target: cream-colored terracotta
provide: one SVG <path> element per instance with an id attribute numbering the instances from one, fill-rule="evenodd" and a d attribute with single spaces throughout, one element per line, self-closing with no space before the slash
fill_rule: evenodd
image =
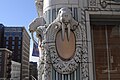
<path id="1" fill-rule="evenodd" d="M 67 38 L 67 33 L 66 31 L 64 35 L 65 37 L 63 42 L 62 38 L 62 34 L 61 36 L 62 32 L 63 31 L 59 31 L 56 36 L 56 45 L 59 56 L 64 59 L 69 59 L 70 58 L 74 55 L 75 49 L 75 37 L 73 32 L 71 30 L 70 33 L 70 37 L 69 42 Z"/>

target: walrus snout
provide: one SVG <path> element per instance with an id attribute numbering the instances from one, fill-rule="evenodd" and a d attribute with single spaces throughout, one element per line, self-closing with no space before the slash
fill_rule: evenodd
<path id="1" fill-rule="evenodd" d="M 71 10 L 67 8 L 63 8 L 61 9 L 60 9 L 58 13 L 59 14 L 58 18 L 59 16 L 59 21 L 61 22 L 62 28 L 62 39 L 64 42 L 65 31 L 67 33 L 67 38 L 69 42 L 70 34 L 70 30 L 72 17 Z M 67 30 L 65 30 L 65 29 L 66 29 Z"/>

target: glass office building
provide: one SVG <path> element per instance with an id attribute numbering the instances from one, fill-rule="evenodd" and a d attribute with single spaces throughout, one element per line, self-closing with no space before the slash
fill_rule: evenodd
<path id="1" fill-rule="evenodd" d="M 82 67 L 83 67 L 84 61 L 82 64 L 82 61 L 77 69 L 77 70 L 72 73 L 67 75 L 63 75 L 57 72 L 53 69 L 52 74 L 52 79 L 50 80 L 120 80 L 120 0 L 36 0 L 36 4 L 38 13 L 39 15 L 37 16 L 44 16 L 45 19 L 47 24 L 50 24 L 56 17 L 58 13 L 58 10 L 63 7 L 67 7 L 72 11 L 72 15 L 74 19 L 80 23 L 85 26 L 87 38 L 86 42 L 87 44 L 87 49 L 88 53 L 86 56 L 86 66 L 84 66 L 86 68 L 84 72 L 81 68 Z"/>

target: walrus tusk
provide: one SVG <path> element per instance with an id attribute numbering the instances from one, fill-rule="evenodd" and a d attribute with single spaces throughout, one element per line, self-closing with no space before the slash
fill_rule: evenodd
<path id="1" fill-rule="evenodd" d="M 70 36 L 70 24 L 68 24 L 67 27 L 67 38 L 69 42 Z"/>
<path id="2" fill-rule="evenodd" d="M 67 29 L 67 39 L 69 42 L 70 36 L 70 24 L 64 25 L 66 24 L 62 23 L 62 39 L 64 42 L 65 32 L 65 26 Z"/>
<path id="3" fill-rule="evenodd" d="M 65 25 L 66 24 L 62 23 L 62 39 L 64 42 L 65 30 Z"/>

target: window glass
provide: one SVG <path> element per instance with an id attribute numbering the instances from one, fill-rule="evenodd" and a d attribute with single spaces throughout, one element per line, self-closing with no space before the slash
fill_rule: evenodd
<path id="1" fill-rule="evenodd" d="M 17 37 L 18 36 L 22 36 L 22 33 L 20 32 L 16 32 Z"/>
<path id="2" fill-rule="evenodd" d="M 101 25 L 92 25 L 92 32 L 93 46 L 94 58 L 95 62 L 95 66 L 96 80 L 120 80 L 120 26 L 116 25 L 105 25 L 107 26 Z"/>
<path id="3" fill-rule="evenodd" d="M 8 45 L 8 41 L 6 41 L 6 45 Z"/>
<path id="4" fill-rule="evenodd" d="M 12 48 L 13 50 L 15 46 L 12 46 Z"/>
<path id="5" fill-rule="evenodd" d="M 16 44 L 14 43 L 16 42 L 12 41 L 12 45 Z"/>
<path id="6" fill-rule="evenodd" d="M 15 40 L 15 37 L 13 35 L 12 40 Z"/>
<path id="7" fill-rule="evenodd" d="M 20 47 L 22 46 L 18 46 L 18 49 L 22 48 Z"/>
<path id="8" fill-rule="evenodd" d="M 21 40 L 21 36 L 19 36 L 19 40 Z"/>
<path id="9" fill-rule="evenodd" d="M 17 34 L 15 32 L 11 32 L 11 35 L 14 36 Z"/>
<path id="10" fill-rule="evenodd" d="M 6 40 L 9 40 L 9 38 L 10 37 L 6 36 Z"/>
<path id="11" fill-rule="evenodd" d="M 5 35 L 6 37 L 10 35 L 10 32 L 5 32 Z"/>
<path id="12" fill-rule="evenodd" d="M 21 45 L 21 41 L 20 42 L 19 40 L 18 45 Z"/>

